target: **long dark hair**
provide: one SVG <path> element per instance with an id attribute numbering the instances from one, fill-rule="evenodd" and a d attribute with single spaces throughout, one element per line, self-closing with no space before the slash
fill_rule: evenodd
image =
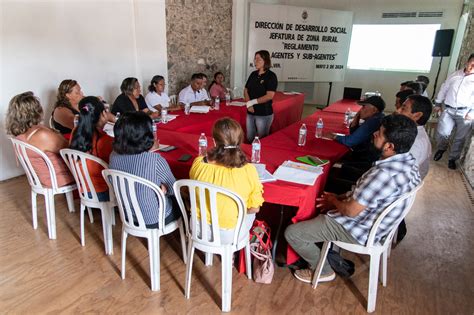
<path id="1" fill-rule="evenodd" d="M 231 168 L 239 168 L 243 166 L 247 163 L 247 159 L 240 146 L 244 138 L 244 134 L 242 128 L 238 122 L 228 117 L 225 117 L 215 122 L 212 132 L 216 145 L 208 154 L 208 160 L 214 161 L 218 164 Z"/>
<path id="2" fill-rule="evenodd" d="M 223 73 L 219 71 L 220 72 L 216 72 L 214 75 L 214 79 L 209 86 L 208 89 L 210 91 L 212 86 L 215 84 L 217 84 L 216 79 L 218 75 L 220 75 L 224 76 L 224 74 Z"/>
<path id="3" fill-rule="evenodd" d="M 152 79 L 149 86 L 148 85 L 148 90 L 151 92 L 156 92 L 156 89 L 155 84 L 157 84 L 162 80 L 164 80 L 164 77 L 160 75 L 154 75 Z"/>
<path id="4" fill-rule="evenodd" d="M 71 143 L 70 148 L 80 151 L 85 152 L 90 152 L 92 149 L 94 135 L 98 133 L 96 126 L 100 118 L 102 113 L 105 109 L 103 104 L 97 97 L 93 96 L 87 96 L 80 101 L 78 106 L 80 111 L 79 116 L 79 121 L 77 126 L 73 133 L 73 135 Z"/>
<path id="5" fill-rule="evenodd" d="M 139 154 L 148 150 L 154 145 L 154 137 L 152 124 L 152 120 L 146 113 L 139 111 L 141 112 L 128 112 L 121 115 L 114 127 L 114 136 L 113 148 L 116 153 L 123 155 Z"/>

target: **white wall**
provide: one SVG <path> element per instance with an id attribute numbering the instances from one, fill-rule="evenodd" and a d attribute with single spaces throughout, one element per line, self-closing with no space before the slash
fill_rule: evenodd
<path id="1" fill-rule="evenodd" d="M 442 29 L 447 28 L 457 29 L 462 8 L 463 0 L 420 0 L 416 1 L 410 0 L 388 0 L 382 1 L 362 0 L 239 0 L 234 0 L 233 21 L 233 34 L 239 34 L 233 37 L 233 50 L 232 79 L 235 85 L 243 86 L 247 78 L 244 70 L 238 68 L 246 64 L 246 59 L 248 31 L 248 19 L 249 3 L 252 2 L 312 7 L 326 9 L 354 11 L 353 24 L 400 24 L 423 23 L 429 24 L 440 23 Z M 361 88 L 365 91 L 372 91 L 377 90 L 381 92 L 390 108 L 394 106 L 394 96 L 399 87 L 400 82 L 413 79 L 417 75 L 412 73 L 359 70 L 348 69 L 345 78 L 345 82 L 334 83 L 331 96 L 331 102 L 342 98 L 344 86 Z M 411 12 L 414 11 L 443 11 L 444 15 L 441 19 L 437 18 L 391 19 L 382 19 L 382 12 Z M 320 104 L 326 104 L 329 86 L 327 83 L 301 83 L 302 89 L 306 91 L 308 84 L 313 85 L 313 93 L 314 97 L 310 102 Z M 439 58 L 434 58 L 429 76 L 431 82 L 428 91 L 430 97 L 438 68 Z M 450 58 L 444 58 L 437 89 L 445 79 Z M 284 88 L 285 84 L 280 82 L 279 89 Z M 401 44 L 401 49 L 407 49 Z"/>
<path id="2" fill-rule="evenodd" d="M 49 118 L 55 98 L 56 89 L 63 79 L 71 78 L 79 81 L 85 95 L 101 95 L 111 103 L 120 92 L 119 87 L 122 80 L 129 76 L 137 77 L 145 90 L 152 76 L 156 74 L 167 76 L 167 58 L 165 0 L 148 1 L 144 0 L 84 1 L 62 0 L 34 1 L 17 1 L 1 0 L 0 5 L 1 41 L 0 64 L 1 71 L 0 92 L 0 180 L 4 180 L 24 173 L 16 165 L 12 148 L 5 131 L 4 122 L 9 100 L 17 94 L 31 89 L 40 99 L 45 111 L 45 122 Z"/>

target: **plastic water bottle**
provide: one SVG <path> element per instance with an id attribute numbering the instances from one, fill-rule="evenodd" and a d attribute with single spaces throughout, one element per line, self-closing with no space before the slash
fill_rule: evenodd
<path id="1" fill-rule="evenodd" d="M 204 133 L 201 133 L 200 137 L 199 138 L 199 143 L 198 141 L 199 146 L 198 150 L 199 152 L 199 156 L 206 156 L 207 154 L 207 139 Z"/>
<path id="2" fill-rule="evenodd" d="M 219 110 L 220 108 L 220 98 L 217 96 L 215 99 L 214 104 L 214 108 L 215 110 Z"/>
<path id="3" fill-rule="evenodd" d="M 226 103 L 224 104 L 228 105 L 230 104 L 231 98 L 230 94 L 228 91 L 225 95 L 225 101 Z"/>
<path id="4" fill-rule="evenodd" d="M 74 127 L 78 127 L 77 126 L 79 122 L 79 116 L 77 113 L 74 117 Z"/>
<path id="5" fill-rule="evenodd" d="M 303 123 L 300 128 L 299 131 L 298 142 L 298 146 L 304 146 L 306 142 L 307 128 L 305 124 Z"/>
<path id="6" fill-rule="evenodd" d="M 157 124 L 154 120 L 152 123 L 153 133 L 155 141 L 159 140 L 158 139 L 158 129 Z"/>
<path id="7" fill-rule="evenodd" d="M 322 118 L 319 118 L 318 123 L 317 121 L 316 128 L 315 137 L 318 138 L 322 138 L 324 125 Z"/>
<path id="8" fill-rule="evenodd" d="M 167 122 L 167 112 L 168 112 L 166 107 L 163 107 L 161 110 L 161 122 L 164 124 L 168 123 Z"/>
<path id="9" fill-rule="evenodd" d="M 115 121 L 117 122 L 119 120 L 120 116 L 120 112 L 117 112 L 115 116 Z"/>
<path id="10" fill-rule="evenodd" d="M 352 113 L 350 108 L 348 108 L 345 113 L 344 119 L 344 123 L 347 129 L 350 125 L 350 121 Z"/>
<path id="11" fill-rule="evenodd" d="M 258 136 L 256 136 L 252 143 L 252 151 L 251 162 L 254 163 L 258 163 L 260 162 L 261 150 L 261 144 L 259 139 Z"/>
<path id="12" fill-rule="evenodd" d="M 190 113 L 190 108 L 191 108 L 189 103 L 185 103 L 185 105 L 184 109 L 185 115 L 189 115 Z"/>

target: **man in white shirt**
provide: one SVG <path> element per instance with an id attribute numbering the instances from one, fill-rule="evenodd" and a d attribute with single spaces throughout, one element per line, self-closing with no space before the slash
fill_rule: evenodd
<path id="1" fill-rule="evenodd" d="M 419 95 L 410 95 L 397 111 L 398 114 L 403 114 L 417 123 L 417 130 L 418 132 L 414 142 L 409 152 L 415 157 L 419 168 L 420 175 L 422 179 L 427 175 L 429 168 L 429 157 L 431 156 L 432 150 L 430 140 L 425 130 L 424 126 L 431 116 L 432 110 L 432 105 L 430 100 L 426 97 Z"/>
<path id="2" fill-rule="evenodd" d="M 202 90 L 203 78 L 201 74 L 196 73 L 191 76 L 191 84 L 186 87 L 180 91 L 178 99 L 179 99 L 179 103 L 183 105 L 187 104 L 194 105 L 210 105 L 208 98 L 207 92 L 203 91 Z"/>
<path id="3" fill-rule="evenodd" d="M 448 166 L 451 170 L 456 168 L 456 161 L 460 156 L 465 140 L 471 130 L 474 117 L 474 54 L 471 54 L 468 59 L 465 68 L 452 73 L 443 84 L 435 100 L 435 111 L 438 112 L 442 111 L 438 124 L 437 131 L 437 151 L 434 156 L 435 161 L 440 160 L 448 147 L 448 141 L 453 128 L 456 127 L 456 131 L 449 156 Z M 443 111 L 441 107 L 443 103 L 445 107 Z"/>

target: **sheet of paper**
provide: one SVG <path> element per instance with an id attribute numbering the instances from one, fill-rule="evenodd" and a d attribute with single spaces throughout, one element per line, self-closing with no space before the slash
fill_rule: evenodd
<path id="1" fill-rule="evenodd" d="M 103 129 L 104 132 L 111 137 L 114 137 L 114 133 L 113 128 L 114 130 L 114 124 L 109 122 L 107 122 Z"/>
<path id="2" fill-rule="evenodd" d="M 208 113 L 210 108 L 208 107 L 210 106 L 192 106 L 190 110 L 191 113 Z"/>
<path id="3" fill-rule="evenodd" d="M 246 106 L 246 102 L 238 101 L 232 101 L 227 105 L 234 106 Z"/>
<path id="4" fill-rule="evenodd" d="M 266 170 L 266 168 L 265 164 L 251 163 L 256 167 L 261 183 L 263 183 L 272 181 L 276 181 L 277 180 L 270 172 Z"/>
<path id="5" fill-rule="evenodd" d="M 313 185 L 318 177 L 323 171 L 321 167 L 310 166 L 306 164 L 289 161 L 285 161 L 282 165 L 280 165 L 273 175 L 276 179 L 291 182 L 306 185 Z"/>

